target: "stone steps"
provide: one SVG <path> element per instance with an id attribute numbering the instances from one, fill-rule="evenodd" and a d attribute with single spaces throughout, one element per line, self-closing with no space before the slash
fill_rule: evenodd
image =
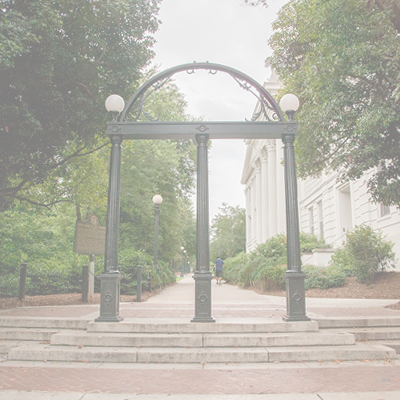
<path id="1" fill-rule="evenodd" d="M 294 332 L 284 333 L 248 333 L 244 334 L 232 333 L 212 333 L 170 334 L 149 333 L 151 334 L 137 333 L 116 333 L 68 332 L 66 331 L 52 335 L 51 340 L 51 345 L 58 345 L 103 347 L 163 347 L 206 348 L 218 347 L 222 348 L 227 347 L 253 347 L 306 346 L 333 345 L 337 346 L 344 345 L 353 345 L 355 342 L 353 335 L 341 332 L 336 333 L 326 332 L 316 332 L 298 333 Z"/>
<path id="2" fill-rule="evenodd" d="M 316 361 L 353 360 L 385 360 L 394 358 L 396 354 L 395 350 L 380 343 L 370 342 L 356 343 L 357 332 L 366 332 L 365 328 L 354 329 L 354 333 L 347 329 L 318 329 L 318 322 L 310 321 L 294 322 L 251 320 L 238 321 L 233 320 L 215 323 L 190 323 L 180 320 L 131 319 L 116 323 L 96 323 L 76 319 L 12 318 L 2 317 L 0 321 L 0 334 L 3 352 L 8 352 L 8 360 L 33 361 L 110 362 L 123 363 L 252 363 Z M 382 334 L 388 330 L 397 330 L 391 327 L 384 329 L 372 329 L 371 332 Z"/>
<path id="3" fill-rule="evenodd" d="M 386 340 L 383 342 L 373 342 L 377 344 L 382 344 L 386 346 L 391 348 L 396 351 L 397 355 L 398 354 L 400 353 L 400 341 L 390 340 Z"/>
<path id="4" fill-rule="evenodd" d="M 388 328 L 380 327 L 376 327 L 372 328 L 351 328 L 344 330 L 339 330 L 343 332 L 345 331 L 350 333 L 354 335 L 357 341 L 375 341 L 396 340 L 400 340 L 400 327 L 394 328 L 396 327 L 386 327 Z"/>
<path id="5" fill-rule="evenodd" d="M 0 317 L 0 327 L 17 328 L 42 328 L 65 329 L 77 329 L 86 330 L 88 322 L 87 320 L 70 318 L 52 318 L 30 317 Z"/>
<path id="6" fill-rule="evenodd" d="M 397 326 L 400 327 L 400 317 L 395 317 L 392 316 L 388 317 L 350 317 L 316 318 L 312 319 L 317 322 L 320 329 L 350 328 L 371 327 L 393 327 Z"/>
<path id="7" fill-rule="evenodd" d="M 40 341 L 50 341 L 51 336 L 58 333 L 60 330 L 50 329 L 26 328 L 0 328 L 0 340 L 25 341 L 25 340 Z"/>
<path id="8" fill-rule="evenodd" d="M 358 343 L 351 346 L 314 346 L 276 347 L 238 348 L 140 348 L 102 347 L 81 347 L 38 345 L 23 345 L 9 350 L 8 360 L 41 361 L 60 361 L 93 362 L 138 363 L 256 363 L 283 362 L 330 361 L 369 360 L 387 360 L 395 357 L 395 351 L 383 345 L 367 345 Z"/>
<path id="9" fill-rule="evenodd" d="M 50 342 L 51 336 L 65 329 L 85 331 L 88 321 L 86 320 L 80 320 L 72 318 L 54 318 L 28 317 L 0 317 L 0 354 L 6 354 L 13 348 L 21 345 L 21 342 L 31 341 L 36 342 Z"/>
<path id="10" fill-rule="evenodd" d="M 103 323 L 89 322 L 87 325 L 87 332 L 118 333 L 164 333 L 171 334 L 175 333 L 179 334 L 190 333 L 256 333 L 265 332 L 263 333 L 289 332 L 314 332 L 318 331 L 318 324 L 312 321 L 290 322 L 277 321 L 249 322 L 236 323 L 232 322 L 226 323 L 193 323 L 181 322 L 171 323 L 165 322 L 161 323 L 153 322 L 140 322 L 142 321 L 131 322 L 125 320 L 119 323 Z"/>
<path id="11" fill-rule="evenodd" d="M 373 344 L 382 344 L 395 350 L 398 355 L 400 352 L 400 327 L 366 327 L 342 329 L 329 330 L 332 332 L 336 331 L 347 332 L 354 335 L 356 341 L 361 342 Z"/>
<path id="12" fill-rule="evenodd" d="M 0 354 L 3 355 L 7 354 L 9 351 L 11 349 L 18 346 L 20 342 L 12 340 L 4 340 L 0 341 Z"/>

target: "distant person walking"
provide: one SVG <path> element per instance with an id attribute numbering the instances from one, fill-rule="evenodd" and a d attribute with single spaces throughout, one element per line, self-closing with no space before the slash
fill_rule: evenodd
<path id="1" fill-rule="evenodd" d="M 222 284 L 221 279 L 222 281 L 223 264 L 224 264 L 223 260 L 219 257 L 216 258 L 214 266 L 216 272 L 216 276 L 217 284 L 221 285 Z"/>

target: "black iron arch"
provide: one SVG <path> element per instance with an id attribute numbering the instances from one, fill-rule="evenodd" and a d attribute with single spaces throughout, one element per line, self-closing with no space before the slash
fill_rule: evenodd
<path id="1" fill-rule="evenodd" d="M 145 101 L 150 95 L 163 87 L 175 74 L 186 71 L 189 74 L 193 74 L 197 70 L 208 70 L 210 74 L 214 75 L 219 71 L 226 73 L 232 77 L 239 85 L 243 89 L 254 95 L 260 104 L 260 111 L 252 117 L 252 121 L 257 120 L 262 114 L 266 121 L 284 121 L 284 117 L 278 105 L 268 91 L 259 83 L 249 76 L 238 70 L 231 67 L 220 64 L 206 62 L 192 63 L 184 64 L 167 69 L 155 75 L 143 84 L 140 87 L 133 95 L 125 107 L 120 117 L 120 122 L 134 122 L 138 121 L 142 114 L 150 121 L 158 121 L 144 110 Z"/>
<path id="2" fill-rule="evenodd" d="M 95 322 L 118 322 L 123 319 L 119 314 L 119 288 L 120 274 L 118 270 L 118 231 L 120 215 L 120 182 L 122 141 L 132 139 L 137 140 L 194 139 L 197 143 L 197 247 L 195 279 L 195 316 L 191 322 L 215 322 L 211 314 L 211 276 L 209 261 L 208 160 L 208 148 L 207 144 L 210 139 L 282 139 L 284 146 L 284 159 L 287 227 L 288 269 L 286 275 L 287 299 L 287 314 L 284 321 L 310 321 L 305 312 L 305 296 L 304 283 L 305 275 L 301 270 L 296 172 L 294 150 L 294 143 L 298 128 L 293 118 L 294 111 L 287 111 L 288 120 L 286 121 L 281 110 L 267 90 L 253 79 L 238 70 L 223 65 L 205 62 L 186 64 L 171 68 L 153 76 L 139 88 L 126 105 L 118 120 L 113 113 L 113 120 L 107 123 L 107 132 L 111 142 L 110 167 L 104 273 L 100 275 L 101 289 L 100 315 Z M 144 111 L 144 104 L 149 95 L 160 89 L 175 74 L 184 71 L 192 75 L 197 69 L 208 70 L 211 75 L 221 71 L 227 73 L 245 90 L 249 91 L 258 99 L 260 106 L 260 114 L 255 116 L 251 121 L 181 122 L 167 122 L 157 121 Z M 138 121 L 142 114 L 146 117 L 147 121 Z M 266 120 L 257 121 L 261 113 Z"/>

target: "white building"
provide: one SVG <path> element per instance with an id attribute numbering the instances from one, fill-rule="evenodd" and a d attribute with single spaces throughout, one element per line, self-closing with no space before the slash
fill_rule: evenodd
<path id="1" fill-rule="evenodd" d="M 317 179 L 298 180 L 298 187 L 300 230 L 306 232 L 313 233 L 322 238 L 333 248 L 337 248 L 341 246 L 346 237 L 346 232 L 353 229 L 357 225 L 365 224 L 369 225 L 374 229 L 378 229 L 395 244 L 394 250 L 400 259 L 400 212 L 394 207 L 387 207 L 380 204 L 372 203 L 365 183 L 373 172 L 373 170 L 357 180 L 344 183 L 337 182 L 335 173 L 323 174 Z M 278 233 L 286 232 L 283 154 L 283 144 L 281 140 L 246 140 L 247 149 L 241 183 L 245 185 L 246 205 L 246 221 L 247 231 L 246 248 L 248 252 Z M 317 251 L 312 255 L 303 257 L 303 262 L 319 265 L 326 265 L 333 251 Z M 277 76 L 274 72 L 264 86 L 273 96 L 277 93 L 281 85 L 278 81 Z M 257 106 L 255 112 L 259 112 Z"/>

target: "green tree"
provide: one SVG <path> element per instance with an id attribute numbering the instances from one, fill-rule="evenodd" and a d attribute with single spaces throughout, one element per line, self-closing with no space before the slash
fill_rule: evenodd
<path id="1" fill-rule="evenodd" d="M 18 271 L 21 262 L 49 264 L 53 266 L 58 265 L 63 265 L 66 260 L 73 258 L 73 242 L 75 226 L 74 211 L 73 207 L 66 208 L 55 207 L 51 210 L 40 207 L 34 207 L 21 204 L 0 214 L 0 269 L 1 273 L 13 273 Z"/>
<path id="2" fill-rule="evenodd" d="M 184 246 L 189 256 L 193 256 L 195 252 L 195 238 L 196 228 L 193 209 L 190 198 L 194 190 L 196 165 L 196 146 L 193 141 L 171 140 L 132 140 L 123 142 L 121 177 L 121 216 L 120 237 L 121 249 L 126 250 L 131 246 L 152 255 L 154 242 L 154 205 L 151 198 L 156 194 L 160 194 L 163 198 L 160 213 L 159 240 L 158 254 L 161 261 L 169 262 L 176 256 L 180 254 L 180 247 Z M 166 121 L 186 121 L 194 119 L 185 112 L 187 103 L 172 80 L 166 84 L 159 90 L 152 92 L 146 101 L 145 106 L 146 112 L 159 120 Z M 151 69 L 142 80 L 146 80 L 158 71 Z M 137 88 L 133 87 L 132 92 Z"/>
<path id="3" fill-rule="evenodd" d="M 178 251 L 184 239 L 183 234 L 185 227 L 185 217 L 192 206 L 187 197 L 189 186 L 187 181 L 192 175 L 192 171 L 186 171 L 181 168 L 181 158 L 187 154 L 179 152 L 183 143 L 171 141 L 132 141 L 125 144 L 121 177 L 121 214 L 120 237 L 121 249 L 131 246 L 137 249 L 141 249 L 152 255 L 154 235 L 154 205 L 151 198 L 156 194 L 160 194 L 163 198 L 160 214 L 159 249 L 160 260 L 171 260 Z"/>
<path id="4" fill-rule="evenodd" d="M 73 180 L 76 172 L 72 163 L 110 143 L 103 133 L 107 116 L 104 110 L 104 100 L 110 93 L 118 93 L 124 97 L 128 95 L 132 83 L 140 79 L 142 70 L 153 56 L 151 48 L 154 42 L 153 34 L 158 28 L 157 16 L 159 0 L 100 0 L 96 1 L 78 0 L 2 0 L 0 11 L 0 209 L 6 209 L 17 199 L 42 204 L 51 204 L 69 200 L 68 184 Z M 51 192 L 40 190 L 40 185 L 54 188 Z"/>
<path id="5" fill-rule="evenodd" d="M 273 55 L 267 59 L 267 65 L 274 67 L 285 84 L 285 91 L 291 91 L 299 96 L 302 106 L 296 117 L 300 123 L 300 134 L 295 144 L 300 177 L 317 176 L 324 170 L 337 171 L 341 180 L 358 179 L 367 171 L 376 168 L 368 183 L 369 190 L 374 200 L 388 204 L 400 204 L 400 115 L 398 111 L 400 103 L 400 66 L 399 7 L 397 1 L 333 0 L 295 0 L 283 6 L 273 27 L 275 32 L 269 42 L 273 49 Z"/>
<path id="6" fill-rule="evenodd" d="M 230 206 L 223 202 L 221 207 L 219 207 L 220 212 L 213 218 L 211 226 L 211 233 L 210 256 L 212 261 L 218 256 L 224 259 L 232 257 L 241 252 L 245 251 L 246 235 L 245 209 L 238 206 Z"/>

